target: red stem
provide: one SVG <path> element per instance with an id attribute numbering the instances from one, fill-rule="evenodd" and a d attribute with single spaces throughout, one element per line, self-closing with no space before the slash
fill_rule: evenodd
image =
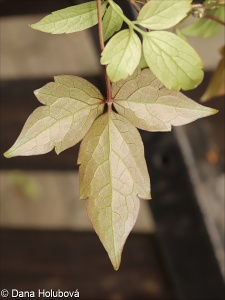
<path id="1" fill-rule="evenodd" d="M 103 30 L 102 24 L 101 9 L 101 0 L 96 0 L 97 2 L 98 21 L 98 26 L 99 42 L 101 53 L 104 49 L 104 45 Z M 107 94 L 107 97 L 106 102 L 112 102 L 112 94 L 111 83 L 109 78 L 107 74 L 106 67 L 107 66 L 104 66 L 105 78 Z"/>
<path id="2" fill-rule="evenodd" d="M 206 15 L 202 18 L 206 19 L 210 19 L 224 26 L 225 26 L 225 22 L 221 21 L 223 20 L 218 19 L 213 16 L 209 15 Z"/>

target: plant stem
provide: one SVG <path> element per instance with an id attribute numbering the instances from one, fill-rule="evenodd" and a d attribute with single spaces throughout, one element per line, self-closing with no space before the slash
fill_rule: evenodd
<path id="1" fill-rule="evenodd" d="M 97 1 L 97 5 L 98 21 L 98 26 L 99 42 L 101 53 L 104 49 L 104 44 L 103 29 L 102 25 L 101 8 L 101 0 L 95 0 Z M 105 65 L 104 68 L 105 78 L 107 94 L 107 98 L 105 102 L 111 102 L 112 97 L 112 93 L 111 84 L 110 80 L 107 74 L 106 67 Z"/>
<path id="2" fill-rule="evenodd" d="M 215 17 L 211 15 L 206 15 L 202 18 L 207 19 L 209 19 L 214 21 L 224 26 L 225 26 L 225 22 L 219 19 L 218 19 Z"/>
<path id="3" fill-rule="evenodd" d="M 110 4 L 112 8 L 123 20 L 129 27 L 135 30 L 143 35 L 147 35 L 147 33 L 138 27 L 130 20 L 122 13 L 118 10 L 116 5 L 115 4 L 113 0 L 107 0 L 109 4 Z"/>

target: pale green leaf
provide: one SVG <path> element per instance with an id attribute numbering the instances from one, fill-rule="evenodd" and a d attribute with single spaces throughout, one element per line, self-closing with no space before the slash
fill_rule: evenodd
<path id="1" fill-rule="evenodd" d="M 217 110 L 200 105 L 179 92 L 172 91 L 164 88 L 160 82 L 148 68 L 142 71 L 139 68 L 132 76 L 123 81 L 113 84 L 113 97 L 115 100 L 113 103 L 117 111 L 138 128 L 149 131 L 170 131 L 172 126 L 184 125 L 200 118 L 208 116 L 217 113 Z"/>
<path id="2" fill-rule="evenodd" d="M 142 70 L 143 69 L 148 67 L 147 63 L 143 54 L 143 51 L 141 57 L 139 64 L 139 66 Z"/>
<path id="3" fill-rule="evenodd" d="M 35 94 L 41 103 L 47 105 L 38 108 L 32 113 L 26 122 L 22 131 L 15 143 L 4 155 L 9 158 L 15 156 L 22 156 L 42 154 L 49 152 L 55 147 L 56 152 L 58 153 L 72 146 L 73 146 L 81 140 L 89 129 L 97 116 L 103 112 L 103 105 L 99 105 L 103 98 L 103 97 L 96 87 L 84 79 L 74 76 L 56 76 L 54 82 L 49 83 L 39 90 L 35 91 Z"/>
<path id="4" fill-rule="evenodd" d="M 172 33 L 164 31 L 153 31 L 155 32 L 146 33 L 143 38 L 143 50 L 146 61 L 149 67 L 158 78 L 167 88 L 177 90 L 184 89 L 182 90 L 187 90 L 195 88 L 196 86 L 200 84 L 203 78 L 204 74 L 202 70 L 203 65 L 202 61 L 196 51 L 185 41 L 183 39 Z"/>
<path id="5" fill-rule="evenodd" d="M 53 12 L 49 15 L 45 17 L 40 21 L 36 23 L 31 25 L 32 28 L 37 30 L 54 34 L 71 33 L 81 31 L 91 27 L 98 23 L 97 14 L 97 8 L 96 1 L 89 2 L 73 6 Z M 104 1 L 102 4 L 102 16 L 106 8 L 106 4 Z"/>
<path id="6" fill-rule="evenodd" d="M 150 199 L 150 182 L 145 160 L 143 146 L 140 135 L 135 127 L 128 121 L 124 117 L 110 111 L 97 119 L 82 141 L 78 158 L 80 183 L 80 195 L 81 199 L 88 199 L 87 204 L 87 209 L 89 217 L 98 235 L 106 250 L 115 269 L 119 269 L 123 247 L 126 240 L 137 219 L 139 208 L 139 198 Z"/>
<path id="7" fill-rule="evenodd" d="M 182 34 L 189 36 L 195 37 L 199 36 L 205 39 L 206 39 L 212 36 L 218 32 L 222 27 L 222 25 L 210 19 L 206 19 L 202 18 L 203 19 L 198 19 L 192 24 L 186 27 L 181 30 Z M 224 7 L 221 7 L 221 8 L 207 12 L 207 15 L 214 17 L 221 20 L 221 21 L 225 21 L 225 11 Z"/>
<path id="8" fill-rule="evenodd" d="M 110 6 L 109 6 L 103 18 L 103 23 L 102 21 L 103 29 L 103 33 L 104 39 L 105 41 L 111 37 L 114 33 L 120 30 L 123 23 L 123 20 L 117 12 Z M 121 8 L 116 4 L 114 4 L 121 13 L 122 15 L 123 13 L 123 12 Z"/>
<path id="9" fill-rule="evenodd" d="M 107 44 L 102 53 L 101 64 L 107 65 L 107 73 L 111 81 L 114 82 L 124 79 L 128 76 L 132 74 L 138 65 L 140 60 L 141 54 L 141 42 L 139 38 L 135 32 L 131 29 L 126 29 L 121 31 L 112 37 Z"/>
<path id="10" fill-rule="evenodd" d="M 136 23 L 153 30 L 159 30 L 166 29 L 172 27 L 178 23 L 184 18 L 185 18 L 187 14 L 191 9 L 191 4 L 192 0 L 151 0 L 143 6 L 138 16 Z"/>

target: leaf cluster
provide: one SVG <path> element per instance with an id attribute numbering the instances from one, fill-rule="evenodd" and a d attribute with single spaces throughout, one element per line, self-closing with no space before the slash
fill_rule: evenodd
<path id="1" fill-rule="evenodd" d="M 150 181 L 144 156 L 144 150 L 140 135 L 135 127 L 149 131 L 170 131 L 172 125 L 176 126 L 189 123 L 199 118 L 213 114 L 218 111 L 200 105 L 178 92 L 162 88 L 162 84 L 148 68 L 142 71 L 139 67 L 132 76 L 113 84 L 112 91 L 113 97 L 108 105 L 108 112 L 104 113 L 105 100 L 98 89 L 86 80 L 75 76 L 56 76 L 54 81 L 34 92 L 38 100 L 44 105 L 36 109 L 27 120 L 21 133 L 12 147 L 5 153 L 5 157 L 33 155 L 46 153 L 54 149 L 58 153 L 76 144 L 82 140 L 78 158 L 80 182 L 80 199 L 87 199 L 87 209 L 89 217 L 112 262 L 115 269 L 119 268 L 122 250 L 127 237 L 135 223 L 137 218 L 140 204 L 139 199 L 150 199 Z"/>
<path id="2" fill-rule="evenodd" d="M 182 94 L 177 90 L 193 88 L 201 82 L 203 76 L 201 60 L 193 48 L 185 41 L 174 33 L 164 30 L 179 24 L 191 11 L 191 0 L 176 0 L 166 1 L 162 0 L 140 1 L 143 5 L 135 21 L 129 20 L 123 13 L 122 9 L 112 0 L 101 0 L 100 12 L 95 0 L 54 12 L 30 27 L 35 29 L 55 34 L 77 32 L 91 27 L 101 21 L 103 39 L 108 42 L 101 54 L 101 64 L 106 65 L 107 75 L 112 83 L 106 100 L 96 87 L 85 79 L 75 76 L 56 76 L 53 81 L 34 92 L 37 98 L 42 105 L 31 114 L 14 144 L 4 155 L 9 158 L 15 156 L 44 154 L 55 148 L 57 154 L 81 142 L 78 159 L 80 183 L 80 199 L 86 199 L 87 211 L 94 228 L 105 248 L 115 269 L 119 268 L 123 246 L 137 219 L 141 199 L 151 199 L 150 180 L 144 156 L 144 148 L 137 128 L 149 131 L 170 131 L 172 126 L 179 126 L 216 113 L 216 110 L 200 105 Z M 120 30 L 124 21 L 128 28 Z M 139 65 L 148 66 L 143 71 Z"/>
<path id="3" fill-rule="evenodd" d="M 134 21 L 129 20 L 123 13 L 122 9 L 112 0 L 101 0 L 101 10 L 104 38 L 106 40 L 110 39 L 101 55 L 101 64 L 107 65 L 107 74 L 112 82 L 116 82 L 122 79 L 126 79 L 128 75 L 132 75 L 134 71 L 138 66 L 141 58 L 142 52 L 147 65 L 152 71 L 167 88 L 178 90 L 182 89 L 187 90 L 195 87 L 202 81 L 203 75 L 202 69 L 203 65 L 201 59 L 192 47 L 185 41 L 178 36 L 170 32 L 163 31 L 174 26 L 186 17 L 191 8 L 191 0 L 170 0 L 166 1 L 162 0 L 152 0 L 147 2 L 140 11 L 136 20 Z M 32 28 L 53 34 L 60 33 L 70 33 L 80 31 L 88 28 L 97 24 L 97 11 L 96 0 L 57 11 L 46 17 L 39 22 L 31 26 Z M 120 30 L 124 21 L 127 25 L 128 29 Z M 142 37 L 142 42 L 137 33 Z"/>

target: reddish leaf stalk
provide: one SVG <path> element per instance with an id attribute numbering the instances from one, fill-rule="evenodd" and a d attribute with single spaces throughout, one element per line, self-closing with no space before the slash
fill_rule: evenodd
<path id="1" fill-rule="evenodd" d="M 97 1 L 97 5 L 98 21 L 98 26 L 99 42 L 101 53 L 104 49 L 104 45 L 103 30 L 102 22 L 101 11 L 101 0 L 95 0 Z M 107 74 L 106 67 L 107 66 L 104 66 L 105 78 L 107 94 L 107 98 L 105 102 L 108 103 L 113 102 L 112 96 L 112 92 L 111 83 L 109 78 Z"/>
<path id="2" fill-rule="evenodd" d="M 206 19 L 210 19 L 224 26 L 225 26 L 225 22 L 213 16 L 209 15 L 206 15 L 202 18 Z"/>

